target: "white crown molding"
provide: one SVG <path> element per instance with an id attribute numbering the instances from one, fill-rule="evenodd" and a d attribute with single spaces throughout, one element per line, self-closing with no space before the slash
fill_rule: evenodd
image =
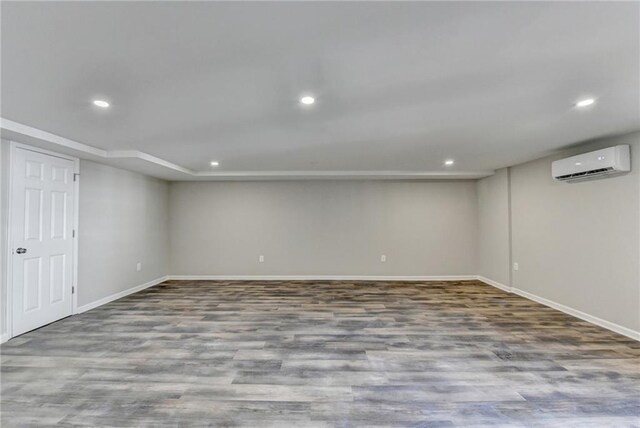
<path id="1" fill-rule="evenodd" d="M 495 171 L 195 171 L 141 151 L 133 150 L 104 150 L 13 121 L 0 117 L 0 127 L 9 139 L 28 139 L 22 143 L 33 143 L 57 150 L 65 150 L 82 159 L 101 161 L 116 161 L 115 166 L 136 170 L 143 173 L 171 180 L 288 180 L 295 179 L 310 180 L 324 179 L 328 180 L 349 179 L 380 179 L 391 180 L 398 179 L 409 180 L 442 179 L 477 179 L 492 175 Z M 127 165 L 121 165 L 131 160 L 144 162 L 147 167 Z"/>
<path id="2" fill-rule="evenodd" d="M 494 172 L 480 171 L 464 171 L 460 172 L 444 171 L 337 171 L 258 171 L 254 172 L 250 171 L 238 172 L 213 172 L 203 171 L 194 173 L 195 177 L 226 178 L 236 178 L 241 177 L 245 178 L 266 179 L 283 179 L 293 177 L 297 179 L 474 179 L 490 175 Z"/>
<path id="3" fill-rule="evenodd" d="M 170 162 L 140 151 L 134 150 L 112 150 L 110 151 L 101 149 L 63 137 L 32 127 L 6 119 L 0 117 L 0 128 L 5 130 L 44 142 L 52 144 L 62 148 L 80 152 L 83 154 L 105 159 L 138 159 L 180 172 L 191 175 L 196 175 L 193 171 Z"/>
<path id="4" fill-rule="evenodd" d="M 29 126 L 0 117 L 0 128 L 39 140 L 44 141 L 66 148 L 83 152 L 87 154 L 102 157 L 107 157 L 107 151 L 100 149 L 81 143 Z"/>
<path id="5" fill-rule="evenodd" d="M 142 152 L 134 150 L 113 150 L 106 152 L 106 157 L 114 159 L 123 159 L 130 158 L 143 160 L 167 168 L 190 175 L 198 175 L 193 171 L 155 156 Z"/>

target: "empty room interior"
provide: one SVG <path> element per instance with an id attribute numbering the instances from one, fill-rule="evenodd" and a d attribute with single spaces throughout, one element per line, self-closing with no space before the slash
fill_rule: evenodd
<path id="1" fill-rule="evenodd" d="M 0 422 L 3 427 L 80 426 L 99 427 L 640 427 L 640 2 L 430 2 L 1 1 L 0 169 Z"/>

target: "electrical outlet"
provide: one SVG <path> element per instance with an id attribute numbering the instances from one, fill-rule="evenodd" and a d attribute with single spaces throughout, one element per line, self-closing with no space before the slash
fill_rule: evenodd
<path id="1" fill-rule="evenodd" d="M 514 271 L 518 271 L 519 269 L 519 264 L 518 262 L 514 262 L 513 265 L 513 269 Z"/>
<path id="2" fill-rule="evenodd" d="M 264 255 L 260 255 L 259 258 L 259 263 L 264 263 Z"/>
<path id="3" fill-rule="evenodd" d="M 381 254 L 380 261 L 384 263 L 385 261 L 386 263 L 386 255 L 383 254 L 382 256 Z"/>
<path id="4" fill-rule="evenodd" d="M 138 262 L 136 266 L 136 271 L 141 271 L 142 269 L 142 263 L 140 262 Z"/>

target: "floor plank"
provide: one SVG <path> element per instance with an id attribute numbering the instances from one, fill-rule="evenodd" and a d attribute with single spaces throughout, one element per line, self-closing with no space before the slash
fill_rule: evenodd
<path id="1" fill-rule="evenodd" d="M 543 427 L 640 427 L 640 343 L 530 301 L 474 281 L 447 282 L 259 281 L 170 281 L 74 317 L 70 317 L 14 339 L 0 347 L 2 426 L 226 426 L 297 427 L 398 426 L 443 427 L 466 426 Z"/>

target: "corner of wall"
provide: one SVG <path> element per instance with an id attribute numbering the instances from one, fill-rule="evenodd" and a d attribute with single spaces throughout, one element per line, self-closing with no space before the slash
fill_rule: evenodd
<path id="1" fill-rule="evenodd" d="M 8 238 L 8 219 L 9 175 L 10 153 L 10 143 L 6 140 L 2 139 L 0 142 L 0 300 L 2 307 L 0 310 L 1 314 L 0 323 L 0 343 L 8 340 L 9 333 L 8 330 L 8 306 L 9 304 L 7 295 L 8 291 L 8 278 L 7 274 L 8 268 L 8 251 L 9 247 Z"/>

